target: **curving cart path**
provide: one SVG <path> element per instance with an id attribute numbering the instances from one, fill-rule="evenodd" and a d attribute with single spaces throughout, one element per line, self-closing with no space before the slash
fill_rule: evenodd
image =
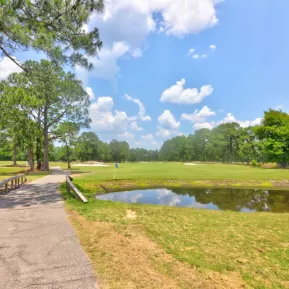
<path id="1" fill-rule="evenodd" d="M 7 194 L 0 195 L 0 289 L 22 289 L 26 288 L 33 289 L 56 289 L 60 288 L 75 289 L 93 289 L 98 288 L 92 268 L 87 256 L 81 246 L 74 230 L 70 224 L 65 213 L 63 200 L 57 190 L 58 185 L 65 180 L 65 173 L 59 170 L 53 170 L 53 175 L 49 175 L 25 185 L 22 187 Z"/>

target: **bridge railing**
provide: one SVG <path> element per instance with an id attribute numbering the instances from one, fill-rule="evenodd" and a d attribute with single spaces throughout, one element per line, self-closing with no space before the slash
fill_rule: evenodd
<path id="1" fill-rule="evenodd" d="M 15 176 L 2 180 L 4 181 L 0 181 L 0 192 L 4 191 L 5 192 L 7 193 L 9 191 L 18 188 L 27 181 L 26 177 L 24 174 L 20 174 Z"/>
<path id="2" fill-rule="evenodd" d="M 87 203 L 88 202 L 86 198 L 83 195 L 76 187 L 72 182 L 72 178 L 71 177 L 67 175 L 66 178 L 66 182 L 67 190 L 68 192 L 72 191 L 75 196 L 81 201 L 85 203 Z"/>

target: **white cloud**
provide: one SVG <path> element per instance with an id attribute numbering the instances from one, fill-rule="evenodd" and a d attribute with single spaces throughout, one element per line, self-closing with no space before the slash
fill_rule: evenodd
<path id="1" fill-rule="evenodd" d="M 145 135 L 141 135 L 141 139 L 146 143 L 148 143 L 154 146 L 156 146 L 158 144 L 155 140 L 152 134 L 149 134 Z"/>
<path id="2" fill-rule="evenodd" d="M 128 54 L 135 58 L 142 56 L 146 39 L 150 33 L 156 31 L 179 37 L 194 33 L 198 33 L 217 24 L 218 20 L 215 6 L 223 0 L 133 0 L 105 0 L 105 13 L 94 13 L 90 18 L 89 23 L 83 26 L 83 30 L 90 31 L 95 27 L 99 27 L 100 37 L 105 45 L 99 54 L 99 59 L 95 57 L 89 59 L 95 66 L 90 75 L 104 79 L 112 79 L 120 71 L 117 60 L 126 54 Z M 88 76 L 86 71 L 78 67 L 76 70 L 79 78 L 86 84 Z M 160 15 L 157 21 L 155 15 Z M 199 58 L 204 58 L 201 54 Z"/>
<path id="3" fill-rule="evenodd" d="M 115 136 L 115 140 L 116 139 L 119 141 L 125 141 L 131 144 L 133 144 L 135 139 L 135 135 L 133 133 L 129 132 L 123 132 L 125 133 L 118 134 Z"/>
<path id="4" fill-rule="evenodd" d="M 108 96 L 103 96 L 98 98 L 96 102 L 92 103 L 89 108 L 89 115 L 92 121 L 90 125 L 92 130 L 98 134 L 106 141 L 110 141 L 114 139 L 121 141 L 127 141 L 131 147 L 142 146 L 146 145 L 143 141 L 139 143 L 136 139 L 134 132 L 139 132 L 143 130 L 143 128 L 139 126 L 136 120 L 140 117 L 132 116 L 128 116 L 126 112 L 112 109 L 114 108 L 114 102 L 112 97 Z M 151 146 L 156 146 L 157 144 L 152 141 L 148 144 Z"/>
<path id="5" fill-rule="evenodd" d="M 224 119 L 218 122 L 218 125 L 221 124 L 236 122 L 237 123 L 242 127 L 244 128 L 246 127 L 260 125 L 262 121 L 262 118 L 256 118 L 256 119 L 251 121 L 247 120 L 248 121 L 243 121 L 237 120 L 233 114 L 228 112 Z"/>
<path id="6" fill-rule="evenodd" d="M 126 133 L 128 129 L 128 125 L 132 122 L 132 118 L 127 115 L 126 112 L 120 111 L 115 110 L 113 113 L 112 109 L 114 104 L 112 97 L 105 96 L 103 97 L 99 97 L 96 102 L 91 104 L 89 108 L 89 114 L 92 121 L 91 124 L 91 128 L 96 132 L 107 132 L 121 134 Z"/>
<path id="7" fill-rule="evenodd" d="M 184 89 L 185 81 L 186 83 L 185 79 L 181 79 L 181 80 L 176 82 L 176 84 L 165 90 L 162 94 L 160 100 L 163 102 L 168 102 L 182 104 L 194 104 L 199 103 L 206 97 L 212 94 L 213 92 L 213 87 L 210 85 L 205 85 L 201 87 L 200 91 L 196 88 L 192 88 Z"/>
<path id="8" fill-rule="evenodd" d="M 184 113 L 181 115 L 181 119 L 183 120 L 187 120 L 193 122 L 202 122 L 206 119 L 205 118 L 216 115 L 216 113 L 209 108 L 210 107 L 204 106 L 200 111 L 196 110 L 195 110 L 193 114 L 188 114 Z"/>
<path id="9" fill-rule="evenodd" d="M 203 59 L 207 57 L 207 55 L 205 54 L 195 54 L 191 57 L 194 59 Z"/>
<path id="10" fill-rule="evenodd" d="M 195 51 L 195 49 L 191 48 L 190 50 L 189 48 L 189 52 L 188 55 L 190 55 L 194 53 Z"/>
<path id="11" fill-rule="evenodd" d="M 157 135 L 163 138 L 168 138 L 177 135 L 179 135 L 178 129 L 180 126 L 180 122 L 177 122 L 175 118 L 171 113 L 169 110 L 166 110 L 159 116 L 158 121 L 159 122 Z"/>
<path id="12" fill-rule="evenodd" d="M 100 32 L 100 37 L 105 44 L 106 45 L 112 45 L 116 41 L 125 41 L 133 50 L 141 47 L 149 33 L 155 30 L 155 23 L 151 12 L 145 0 L 129 1 L 131 0 L 105 0 L 105 10 L 103 14 L 94 14 L 90 21 L 89 25 L 92 26 L 98 27 Z"/>
<path id="13" fill-rule="evenodd" d="M 167 129 L 175 129 L 179 128 L 180 124 L 180 122 L 177 122 L 174 117 L 169 110 L 165 110 L 159 117 L 158 120 L 161 127 Z"/>
<path id="14" fill-rule="evenodd" d="M 216 49 L 216 45 L 213 44 L 209 46 L 210 49 L 215 50 Z"/>
<path id="15" fill-rule="evenodd" d="M 86 91 L 91 101 L 92 100 L 96 97 L 95 96 L 91 88 L 90 87 L 86 87 Z"/>
<path id="16" fill-rule="evenodd" d="M 249 121 L 238 121 L 238 123 L 239 123 L 241 127 L 246 127 L 260 125 L 262 121 L 262 118 L 256 118 L 255 120 Z"/>
<path id="17" fill-rule="evenodd" d="M 125 94 L 126 99 L 129 101 L 131 101 L 135 103 L 139 106 L 139 118 L 143 121 L 150 121 L 151 119 L 151 117 L 147 115 L 146 116 L 146 111 L 145 107 L 141 101 L 139 99 L 135 98 L 132 97 L 127 94 Z"/>
<path id="18" fill-rule="evenodd" d="M 125 41 L 134 43 L 134 45 L 139 45 L 148 34 L 156 29 L 157 24 L 153 18 L 153 14 L 160 13 L 162 19 L 159 24 L 158 31 L 180 37 L 192 33 L 198 33 L 203 30 L 215 26 L 218 22 L 216 6 L 222 0 L 181 0 L 177 1 L 173 0 L 121 0 L 105 0 L 105 12 L 102 14 L 95 14 L 91 19 L 90 25 L 96 25 L 100 30 L 101 39 L 106 43 L 110 43 L 114 41 Z"/>
<path id="19" fill-rule="evenodd" d="M 188 34 L 194 33 L 198 33 L 203 30 L 212 27 L 218 23 L 215 6 L 221 1 L 217 0 L 181 0 L 177 1 L 173 0 L 145 0 L 142 2 L 148 2 L 151 9 L 156 12 L 158 11 L 162 13 L 163 21 L 161 24 L 161 30 L 170 35 L 181 36 Z"/>
<path id="20" fill-rule="evenodd" d="M 136 48 L 136 49 L 132 51 L 132 55 L 135 59 L 136 58 L 142 57 L 143 53 L 143 52 L 140 48 Z"/>
<path id="21" fill-rule="evenodd" d="M 211 129 L 210 130 L 214 128 L 215 124 L 215 122 L 197 122 L 199 123 L 195 123 L 193 126 L 193 128 L 197 130 L 205 128 L 207 129 Z"/>
<path id="22" fill-rule="evenodd" d="M 7 57 L 4 57 L 0 62 L 0 80 L 4 80 L 8 78 L 8 76 L 12 73 L 18 73 L 23 71 L 20 67 L 15 64 L 14 62 Z M 15 57 L 14 59 L 16 59 Z"/>
<path id="23" fill-rule="evenodd" d="M 262 118 L 257 118 L 254 120 L 247 120 L 243 121 L 237 120 L 235 116 L 231 113 L 227 113 L 227 114 L 222 120 L 215 122 L 216 121 L 207 122 L 205 121 L 206 117 L 212 116 L 216 114 L 207 107 L 205 106 L 199 111 L 196 110 L 193 114 L 182 114 L 181 118 L 183 119 L 181 120 L 188 120 L 193 122 L 193 129 L 198 130 L 204 128 L 210 129 L 210 130 L 219 125 L 229 123 L 234 123 L 232 122 L 238 123 L 241 127 L 245 128 L 246 127 L 260 125 L 262 121 Z"/>
<path id="24" fill-rule="evenodd" d="M 139 127 L 137 122 L 135 121 L 134 121 L 130 124 L 130 128 L 135 131 L 141 131 L 144 129 L 141 127 Z"/>
<path id="25" fill-rule="evenodd" d="M 237 122 L 236 118 L 235 117 L 232 113 L 227 113 L 227 114 L 223 120 L 222 119 L 221 123 L 228 123 Z"/>
<path id="26" fill-rule="evenodd" d="M 88 57 L 89 61 L 93 64 L 93 70 L 88 71 L 76 65 L 76 72 L 78 77 L 86 84 L 87 83 L 88 73 L 90 77 L 91 76 L 100 78 L 105 79 L 113 79 L 120 70 L 120 69 L 117 63 L 118 59 L 124 56 L 129 50 L 129 46 L 124 42 L 114 42 L 111 47 L 106 47 L 101 50 L 98 57 Z"/>

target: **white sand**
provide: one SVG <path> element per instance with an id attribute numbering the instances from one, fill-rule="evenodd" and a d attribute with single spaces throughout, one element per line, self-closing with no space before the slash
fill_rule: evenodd
<path id="1" fill-rule="evenodd" d="M 106 167 L 110 165 L 108 165 L 99 163 L 97 164 L 77 164 L 71 166 L 80 167 Z"/>
<path id="2" fill-rule="evenodd" d="M 196 166 L 201 165 L 203 164 L 191 163 L 184 163 L 184 165 L 189 166 Z"/>

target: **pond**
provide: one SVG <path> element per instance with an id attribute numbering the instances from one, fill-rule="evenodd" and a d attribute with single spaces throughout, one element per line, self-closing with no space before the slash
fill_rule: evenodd
<path id="1" fill-rule="evenodd" d="M 182 207 L 198 208 L 212 210 L 228 210 L 242 212 L 257 212 L 268 211 L 282 213 L 289 212 L 289 191 L 273 190 L 245 189 L 221 188 L 165 188 L 161 189 L 151 189 L 127 191 L 109 193 L 101 195 L 97 195 L 95 199 L 130 203 L 153 204 Z"/>

